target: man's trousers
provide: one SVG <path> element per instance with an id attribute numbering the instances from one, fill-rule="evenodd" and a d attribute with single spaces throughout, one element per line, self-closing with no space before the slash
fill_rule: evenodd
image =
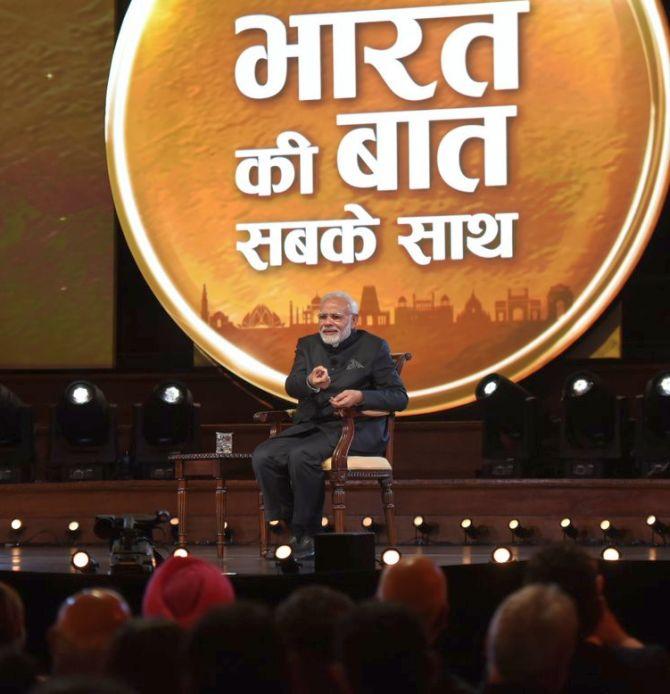
<path id="1" fill-rule="evenodd" d="M 282 520 L 290 523 L 294 533 L 311 535 L 320 531 L 324 500 L 324 473 L 322 469 L 322 462 L 333 454 L 334 446 L 323 432 L 316 428 L 302 434 L 270 438 L 255 449 L 252 458 L 253 469 L 264 497 L 265 507 L 265 516 L 267 520 Z"/>

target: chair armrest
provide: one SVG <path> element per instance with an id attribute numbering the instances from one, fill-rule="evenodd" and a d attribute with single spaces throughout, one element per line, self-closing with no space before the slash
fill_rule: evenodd
<path id="1" fill-rule="evenodd" d="M 269 411 L 264 411 L 256 412 L 253 416 L 253 421 L 257 423 L 269 424 L 270 423 L 283 423 L 291 421 L 290 411 L 286 410 L 273 410 Z"/>
<path id="2" fill-rule="evenodd" d="M 269 424 L 270 426 L 270 437 L 276 436 L 280 429 L 282 424 L 291 423 L 292 421 L 292 415 L 295 410 L 274 410 L 270 411 L 264 411 L 256 412 L 253 416 L 254 423 Z"/>

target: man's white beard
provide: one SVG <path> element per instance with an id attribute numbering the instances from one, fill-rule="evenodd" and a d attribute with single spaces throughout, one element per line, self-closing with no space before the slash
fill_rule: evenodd
<path id="1" fill-rule="evenodd" d="M 322 340 L 325 344 L 335 347 L 339 346 L 340 343 L 348 338 L 352 331 L 351 325 L 349 327 L 338 330 L 336 333 L 330 334 L 325 334 L 322 328 L 319 332 Z"/>

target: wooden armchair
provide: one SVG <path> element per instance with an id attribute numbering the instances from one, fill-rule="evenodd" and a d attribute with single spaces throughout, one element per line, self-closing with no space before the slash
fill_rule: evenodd
<path id="1" fill-rule="evenodd" d="M 361 411 L 350 408 L 343 408 L 339 413 L 343 421 L 342 433 L 331 457 L 323 461 L 323 467 L 332 490 L 332 504 L 335 520 L 335 532 L 344 532 L 346 508 L 346 484 L 348 480 L 379 480 L 389 543 L 395 545 L 397 540 L 392 482 L 395 416 L 394 412 L 366 410 Z M 359 417 L 387 417 L 389 436 L 384 456 L 348 456 L 355 432 L 355 419 Z M 254 422 L 270 424 L 270 437 L 277 435 L 282 429 L 291 424 L 293 410 L 261 411 L 254 415 Z M 262 493 L 259 491 L 259 514 L 260 550 L 262 557 L 268 553 L 268 525 L 264 517 L 264 503 Z M 411 352 L 391 353 L 399 375 L 406 362 L 412 358 Z"/>

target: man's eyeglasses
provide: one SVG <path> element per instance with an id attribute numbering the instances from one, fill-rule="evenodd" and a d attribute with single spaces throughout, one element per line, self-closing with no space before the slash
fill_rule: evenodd
<path id="1" fill-rule="evenodd" d="M 329 318 L 336 322 L 340 322 L 347 318 L 349 314 L 335 313 L 319 313 L 318 318 L 321 322 L 325 321 Z"/>

